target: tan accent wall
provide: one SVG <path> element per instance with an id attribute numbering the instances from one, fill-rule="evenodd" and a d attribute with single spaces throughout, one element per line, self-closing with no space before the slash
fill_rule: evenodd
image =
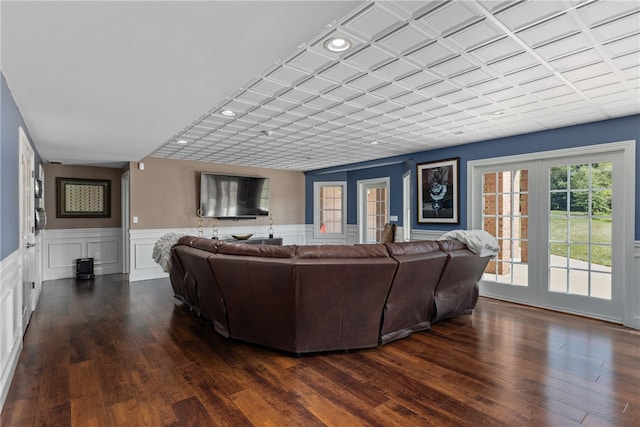
<path id="1" fill-rule="evenodd" d="M 138 163 L 130 163 L 130 217 L 138 216 L 138 224 L 130 223 L 130 229 L 187 228 L 197 228 L 197 212 L 199 200 L 200 171 L 266 177 L 270 178 L 270 211 L 275 224 L 304 224 L 305 179 L 302 172 L 289 171 L 207 163 L 194 161 L 161 159 L 148 157 L 142 160 L 144 164 L 144 170 L 139 169 Z M 267 224 L 267 218 L 259 218 L 255 220 L 242 220 L 238 221 L 226 220 L 219 221 L 219 226 L 256 225 Z M 203 226 L 208 227 L 212 226 L 213 219 L 205 218 Z"/>
<path id="2" fill-rule="evenodd" d="M 121 177 L 123 170 L 115 168 L 51 164 L 44 164 L 43 167 L 45 175 L 44 188 L 45 209 L 47 216 L 47 220 L 46 229 L 102 228 L 121 227 Z M 111 214 L 110 218 L 56 218 L 56 177 L 91 179 L 106 179 L 111 180 Z"/>

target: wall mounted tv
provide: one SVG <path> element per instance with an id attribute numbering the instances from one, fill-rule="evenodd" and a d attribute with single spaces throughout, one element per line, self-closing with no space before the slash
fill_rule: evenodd
<path id="1" fill-rule="evenodd" d="M 200 207 L 203 217 L 210 217 L 222 219 L 254 219 L 260 216 L 269 216 L 269 197 L 270 191 L 268 178 L 230 175 L 201 172 L 200 179 Z"/>

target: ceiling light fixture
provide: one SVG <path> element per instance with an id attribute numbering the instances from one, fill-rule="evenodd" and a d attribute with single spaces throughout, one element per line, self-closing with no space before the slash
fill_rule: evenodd
<path id="1" fill-rule="evenodd" d="M 332 52 L 343 52 L 349 49 L 352 45 L 351 41 L 343 37 L 339 36 L 334 36 L 323 43 L 324 48 Z"/>
<path id="2" fill-rule="evenodd" d="M 234 111 L 225 109 L 221 111 L 221 114 L 225 116 L 232 117 L 236 115 L 236 111 L 235 113 Z"/>
<path id="3" fill-rule="evenodd" d="M 496 111 L 490 114 L 492 116 L 500 116 L 504 114 L 504 112 L 502 111 Z"/>
<path id="4" fill-rule="evenodd" d="M 188 141 L 186 140 L 180 139 L 182 140 L 177 140 L 176 143 L 179 144 L 183 145 L 188 144 Z"/>

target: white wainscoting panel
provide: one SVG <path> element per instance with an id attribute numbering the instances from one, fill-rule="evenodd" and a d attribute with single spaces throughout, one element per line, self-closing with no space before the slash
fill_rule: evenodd
<path id="1" fill-rule="evenodd" d="M 75 277 L 76 273 L 76 259 L 88 257 L 94 258 L 94 274 L 99 275 L 122 273 L 122 257 L 121 253 L 122 241 L 122 233 L 120 228 L 88 228 L 84 229 L 69 229 L 43 230 L 43 280 L 51 280 Z"/>
<path id="2" fill-rule="evenodd" d="M 411 240 L 420 240 L 418 241 L 427 240 L 438 240 L 446 231 L 428 230 L 421 230 L 411 229 Z"/>
<path id="3" fill-rule="evenodd" d="M 629 289 L 629 300 L 627 309 L 629 310 L 629 315 L 628 317 L 630 320 L 626 326 L 636 329 L 640 329 L 640 241 L 635 241 L 634 248 L 633 268 L 631 275 Z"/>
<path id="4" fill-rule="evenodd" d="M 167 233 L 176 233 L 198 236 L 198 229 L 190 228 L 182 229 L 160 229 L 130 230 L 130 264 L 129 281 L 135 281 L 169 277 L 153 259 L 153 249 L 157 240 Z M 285 245 L 291 245 L 296 244 L 301 245 L 306 244 L 304 225 L 285 225 L 273 224 L 274 237 L 282 238 Z M 233 234 L 245 234 L 252 233 L 256 237 L 268 237 L 268 225 L 249 226 L 239 225 L 230 227 L 218 227 L 218 239 L 231 239 Z M 206 227 L 203 232 L 203 237 L 212 238 L 213 232 L 212 227 Z"/>
<path id="5" fill-rule="evenodd" d="M 21 314 L 22 300 L 21 294 L 22 280 L 22 264 L 19 249 L 0 262 L 0 411 L 4 404 L 23 344 L 22 339 L 22 318 Z"/>

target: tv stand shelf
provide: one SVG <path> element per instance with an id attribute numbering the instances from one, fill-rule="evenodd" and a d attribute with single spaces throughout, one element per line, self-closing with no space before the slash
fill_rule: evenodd
<path id="1" fill-rule="evenodd" d="M 282 238 L 257 237 L 256 237 L 245 240 L 231 239 L 226 239 L 223 241 L 231 242 L 247 244 L 258 245 L 275 245 L 280 246 L 284 243 Z"/>

